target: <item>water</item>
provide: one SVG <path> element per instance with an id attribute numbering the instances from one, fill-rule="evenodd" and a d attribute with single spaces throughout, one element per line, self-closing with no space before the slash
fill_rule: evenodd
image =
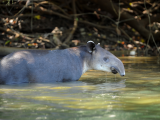
<path id="1" fill-rule="evenodd" d="M 112 75 L 114 74 L 98 71 L 90 71 L 84 74 L 79 81 L 61 83 L 47 84 L 34 84 L 12 85 L 0 85 L 0 119 L 5 120 L 108 120 L 106 119 L 113 120 L 160 120 L 160 65 L 156 58 L 142 57 L 124 57 L 119 59 L 121 59 L 125 65 L 126 72 L 126 76 L 122 77 L 119 75 Z"/>

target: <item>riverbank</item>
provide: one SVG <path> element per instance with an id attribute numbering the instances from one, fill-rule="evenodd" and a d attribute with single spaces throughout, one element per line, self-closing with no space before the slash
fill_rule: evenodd
<path id="1" fill-rule="evenodd" d="M 13 52 L 23 50 L 28 50 L 26 48 L 22 48 L 10 47 L 2 47 L 1 45 L 0 50 L 0 56 L 4 56 Z M 130 52 L 130 50 L 123 50 L 121 51 L 109 51 L 112 53 L 116 56 L 128 56 Z M 53 49 L 48 49 L 51 50 L 55 50 Z M 37 50 L 39 49 L 35 49 L 33 50 Z"/>

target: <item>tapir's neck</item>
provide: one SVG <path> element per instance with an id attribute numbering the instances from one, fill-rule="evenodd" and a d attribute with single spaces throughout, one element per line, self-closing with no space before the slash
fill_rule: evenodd
<path id="1" fill-rule="evenodd" d="M 88 63 L 84 61 L 83 64 L 83 66 L 82 69 L 83 67 L 82 74 L 91 69 L 88 64 Z"/>
<path id="2" fill-rule="evenodd" d="M 89 65 L 89 63 L 91 59 L 91 54 L 88 52 L 87 51 L 86 46 L 80 46 L 78 47 L 73 47 L 68 49 L 73 52 L 74 52 L 76 56 L 78 56 L 81 60 L 82 70 L 82 74 L 91 69 L 92 69 Z"/>

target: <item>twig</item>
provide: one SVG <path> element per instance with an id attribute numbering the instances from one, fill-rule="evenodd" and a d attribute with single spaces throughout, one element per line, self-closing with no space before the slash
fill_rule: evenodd
<path id="1" fill-rule="evenodd" d="M 31 41 L 33 39 L 23 34 L 12 30 L 8 28 L 6 28 L 0 27 L 0 30 L 8 33 L 11 34 L 15 35 L 16 37 L 20 37 L 20 36 L 26 39 L 26 40 L 30 40 Z"/>
<path id="2" fill-rule="evenodd" d="M 37 7 L 42 4 L 47 4 L 45 3 L 50 4 L 53 6 L 55 6 L 62 12 L 67 16 L 69 15 L 60 7 L 52 2 L 47 1 L 43 1 L 39 3 L 37 3 L 35 7 Z"/>
<path id="3" fill-rule="evenodd" d="M 27 0 L 25 5 L 19 12 L 14 15 L 14 17 L 17 17 L 26 7 L 30 4 L 30 0 Z"/>
<path id="4" fill-rule="evenodd" d="M 54 11 L 46 9 L 42 7 L 38 7 L 33 9 L 37 11 L 44 13 L 49 14 L 53 15 L 51 14 L 57 15 L 61 17 L 65 18 L 69 20 L 73 20 L 69 17 Z M 26 7 L 32 9 L 32 7 L 30 6 Z"/>
<path id="5" fill-rule="evenodd" d="M 29 36 L 22 33 L 20 33 L 16 31 L 12 30 L 8 28 L 6 28 L 0 27 L 0 30 L 8 33 L 11 34 L 15 35 L 17 37 L 21 37 L 27 40 L 32 41 L 34 39 L 29 37 L 27 37 Z M 40 39 L 44 41 L 45 42 L 47 42 L 53 44 L 49 41 L 51 40 L 49 40 L 41 37 L 36 39 Z"/>
<path id="6" fill-rule="evenodd" d="M 137 45 L 133 40 L 123 29 L 119 28 L 120 31 L 133 43 L 137 48 L 138 51 L 138 46 Z M 116 25 L 112 25 L 115 27 L 116 27 Z M 146 44 L 146 46 L 147 46 L 147 45 Z"/>
<path id="7" fill-rule="evenodd" d="M 125 5 L 126 6 L 134 11 L 136 15 L 143 13 L 138 9 L 136 7 L 132 7 L 132 6 L 128 4 L 128 1 L 123 1 Z"/>
<path id="8" fill-rule="evenodd" d="M 38 14 L 21 14 L 17 17 L 21 18 L 19 17 L 33 17 L 37 15 L 40 15 Z M 14 17 L 14 16 L 1 15 L 0 14 L 0 18 L 9 18 L 10 19 Z"/>
<path id="9" fill-rule="evenodd" d="M 108 20 L 111 20 L 114 24 L 115 22 L 115 21 L 109 17 L 108 16 L 96 13 L 97 14 L 93 13 L 83 13 L 79 14 L 76 14 L 76 16 L 89 15 L 94 15 L 92 14 L 97 15 L 110 19 Z M 70 16 L 72 16 L 71 14 Z"/>
<path id="10" fill-rule="evenodd" d="M 33 29 L 33 17 L 31 17 L 31 32 Z M 32 3 L 31 15 L 33 15 L 33 5 Z M 34 0 L 32 0 L 32 1 L 33 1 Z"/>
<path id="11" fill-rule="evenodd" d="M 74 25 L 72 29 L 72 30 L 67 38 L 64 42 L 64 43 L 68 43 L 72 37 L 74 33 L 76 30 L 78 24 L 78 20 L 76 19 L 78 19 L 76 15 L 76 9 L 75 0 L 72 0 L 73 9 L 74 15 Z"/>
<path id="12" fill-rule="evenodd" d="M 38 8 L 33 9 L 42 13 L 49 14 L 54 15 L 52 14 L 60 16 L 60 17 L 70 20 L 74 20 L 70 18 L 72 17 L 69 17 L 54 11 L 46 9 L 42 7 L 36 7 Z M 77 21 L 81 23 L 82 23 L 96 27 L 97 27 L 110 30 L 116 30 L 114 28 L 105 26 L 98 25 L 87 21 L 81 20 Z M 29 8 L 31 9 L 31 6 L 26 7 Z"/>
<path id="13" fill-rule="evenodd" d="M 68 20 L 74 20 L 70 17 L 57 12 L 43 8 L 44 7 L 36 7 L 38 8 L 33 8 L 33 10 L 38 11 L 40 12 L 38 13 L 50 14 L 51 15 L 55 15 L 59 16 Z M 96 27 L 109 30 L 116 30 L 114 28 L 105 26 L 98 25 L 87 21 L 82 20 L 78 20 L 79 23 L 81 23 Z M 6 16 L 0 15 L 0 17 L 4 17 L 13 18 L 16 16 Z M 19 15 L 19 17 L 27 16 L 29 15 Z M 32 7 L 30 6 L 28 6 L 27 9 L 32 9 Z M 20 6 L 16 6 L 19 7 L 24 7 L 22 5 L 18 5 Z M 78 15 L 83 15 L 81 14 L 75 14 Z M 87 13 L 90 14 L 94 14 L 92 13 Z M 33 15 L 34 16 L 37 14 Z M 108 18 L 107 15 L 106 17 Z M 12 6 L 11 4 L 10 6 Z M 13 6 L 15 6 L 14 4 Z M 31 16 L 30 14 L 29 16 Z"/>
<path id="14" fill-rule="evenodd" d="M 74 20 L 70 18 L 72 17 L 70 17 L 66 16 L 57 12 L 50 10 L 48 10 L 42 7 L 37 7 L 39 8 L 35 8 L 35 10 L 39 11 L 39 12 L 47 14 L 51 14 L 52 16 L 52 14 L 57 15 L 61 17 L 69 20 Z M 114 28 L 105 26 L 98 25 L 87 21 L 79 20 L 77 21 L 81 23 L 82 23 L 96 27 L 97 27 L 109 30 L 116 30 Z M 29 6 L 27 7 L 31 9 L 31 7 Z"/>
<path id="15" fill-rule="evenodd" d="M 117 17 L 118 15 L 117 11 L 116 11 L 114 6 L 112 2 L 112 0 L 110 0 L 112 7 L 112 8 L 115 13 L 116 15 L 117 13 Z"/>
<path id="16" fill-rule="evenodd" d="M 149 26 L 150 35 L 149 36 L 147 44 L 148 43 L 149 43 L 150 36 L 151 36 L 154 43 L 156 47 L 159 54 L 160 54 L 160 52 L 154 39 L 151 29 L 151 27 Z M 150 15 L 149 14 L 149 10 L 147 13 L 148 15 L 149 25 L 151 24 Z M 146 4 L 146 0 L 144 0 L 144 4 L 146 11 L 147 9 Z"/>
<path id="17" fill-rule="evenodd" d="M 115 30 L 115 28 L 104 26 L 98 25 L 87 21 L 79 20 L 80 23 L 82 23 L 96 27 L 109 30 Z"/>

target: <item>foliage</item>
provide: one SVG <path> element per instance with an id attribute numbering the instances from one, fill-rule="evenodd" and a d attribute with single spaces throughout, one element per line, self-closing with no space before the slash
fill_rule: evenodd
<path id="1" fill-rule="evenodd" d="M 0 31 L 2 31 L 1 35 L 0 44 L 2 46 L 20 47 L 29 48 L 64 48 L 68 47 L 75 46 L 86 43 L 90 39 L 96 42 L 100 42 L 104 48 L 105 47 L 111 50 L 131 49 L 135 47 L 146 50 L 157 51 L 159 50 L 160 42 L 160 8 L 160 1 L 146 0 L 126 0 L 122 1 L 114 0 L 73 0 L 38 0 L 40 1 L 34 0 L 25 0 L 16 1 L 0 0 L 0 17 Z M 132 44 L 131 48 L 127 47 Z M 19 37 L 18 41 L 15 40 Z"/>

